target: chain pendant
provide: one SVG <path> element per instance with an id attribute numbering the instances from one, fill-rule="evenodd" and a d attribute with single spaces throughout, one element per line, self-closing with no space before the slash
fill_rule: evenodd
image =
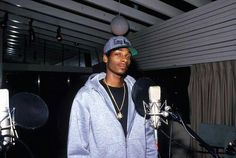
<path id="1" fill-rule="evenodd" d="M 117 117 L 119 120 L 123 118 L 123 115 L 120 111 L 117 115 Z"/>

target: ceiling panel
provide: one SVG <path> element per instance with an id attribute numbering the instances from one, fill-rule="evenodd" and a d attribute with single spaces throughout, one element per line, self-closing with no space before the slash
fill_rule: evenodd
<path id="1" fill-rule="evenodd" d="M 130 29 L 126 36 L 134 34 L 151 26 L 157 24 L 159 24 L 174 17 L 212 2 L 211 0 L 68 0 L 64 1 L 60 0 L 21 0 L 0 0 L 0 19 L 1 25 L 5 32 L 4 37 L 10 44 L 5 44 L 4 50 L 11 50 L 8 55 L 16 55 L 18 51 L 22 53 L 18 48 L 29 49 L 33 42 L 40 42 L 45 44 L 34 44 L 34 50 L 45 50 L 42 48 L 47 47 L 47 44 L 55 43 L 52 49 L 63 51 L 62 46 L 74 47 L 75 48 L 70 50 L 85 50 L 85 52 L 93 53 L 93 57 L 97 57 L 93 64 L 100 61 L 96 54 L 102 53 L 103 46 L 105 43 L 112 35 L 110 23 L 115 16 L 119 14 L 126 18 L 128 21 Z M 58 26 L 61 28 L 62 41 L 57 41 L 56 38 Z M 55 57 L 55 61 L 59 60 L 57 55 L 52 55 L 50 61 Z M 31 41 L 30 35 L 33 35 L 35 39 Z M 73 54 L 77 54 L 74 51 L 69 51 Z M 10 47 L 17 48 L 15 51 Z M 7 25 L 4 28 L 2 24 Z M 32 50 L 28 52 L 34 52 Z"/>

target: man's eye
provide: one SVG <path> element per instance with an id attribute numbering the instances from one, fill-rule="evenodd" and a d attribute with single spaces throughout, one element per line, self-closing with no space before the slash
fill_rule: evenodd
<path id="1" fill-rule="evenodd" d="M 130 54 L 125 57 L 127 58 L 131 58 L 131 55 Z"/>
<path id="2" fill-rule="evenodd" d="M 118 53 L 113 54 L 116 56 L 120 56 L 122 54 Z"/>

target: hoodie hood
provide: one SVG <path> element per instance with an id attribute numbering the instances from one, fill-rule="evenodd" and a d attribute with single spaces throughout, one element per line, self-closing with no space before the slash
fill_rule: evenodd
<path id="1" fill-rule="evenodd" d="M 102 72 L 101 73 L 97 73 L 90 75 L 86 83 L 85 84 L 86 87 L 92 88 L 98 91 L 99 91 L 99 90 L 101 87 L 102 86 L 99 81 L 105 78 L 106 74 L 107 73 Z M 131 89 L 131 88 L 134 84 L 135 83 L 135 79 L 132 77 L 128 75 L 124 78 L 124 81 L 128 84 L 126 85 L 130 85 L 129 88 L 130 91 Z"/>

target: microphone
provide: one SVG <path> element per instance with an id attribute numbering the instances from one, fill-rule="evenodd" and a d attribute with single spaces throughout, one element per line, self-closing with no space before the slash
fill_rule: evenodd
<path id="1" fill-rule="evenodd" d="M 169 106 L 166 106 L 166 102 L 162 106 L 161 102 L 160 97 L 161 99 L 161 90 L 160 86 L 150 86 L 149 89 L 149 104 L 148 108 L 150 109 L 150 112 L 147 112 L 147 115 L 150 115 L 151 117 L 152 126 L 156 129 L 160 127 L 161 126 L 161 122 L 168 124 L 168 122 L 161 118 L 161 116 L 165 117 L 165 118 L 169 116 L 169 112 L 170 108 Z M 162 109 L 163 107 L 164 105 L 164 109 Z"/>
<path id="2" fill-rule="evenodd" d="M 163 122 L 167 125 L 169 123 L 162 118 L 163 117 L 168 117 L 170 108 L 171 107 L 167 106 L 167 102 L 165 100 L 164 104 L 161 104 L 161 99 L 160 101 L 161 95 L 161 90 L 160 86 L 157 86 L 150 78 L 144 77 L 139 79 L 135 82 L 135 83 L 132 90 L 132 98 L 135 105 L 136 110 L 139 114 L 147 119 L 149 119 L 150 117 L 152 127 L 156 129 L 160 127 L 161 126 L 161 122 Z"/>
<path id="3" fill-rule="evenodd" d="M 9 93 L 7 89 L 0 89 L 0 151 L 4 149 L 4 147 L 8 146 L 9 144 L 13 142 L 13 138 L 14 132 L 13 133 L 14 128 L 12 122 L 12 120 L 9 108 Z"/>
<path id="4" fill-rule="evenodd" d="M 135 83 L 132 89 L 132 98 L 135 105 L 135 108 L 138 113 L 146 119 L 150 120 L 151 124 L 151 125 L 154 129 L 156 144 L 158 144 L 158 129 L 161 125 L 161 121 L 167 124 L 169 123 L 162 118 L 163 117 L 168 117 L 169 113 L 168 112 L 171 108 L 165 104 L 167 103 L 165 100 L 164 104 L 161 104 L 161 99 L 160 101 L 161 95 L 161 90 L 160 86 L 156 86 L 156 85 L 150 78 L 144 77 L 139 79 L 135 82 Z"/>
<path id="5" fill-rule="evenodd" d="M 160 118 L 160 114 L 159 116 L 161 108 L 160 94 L 161 96 L 160 92 L 161 90 L 159 86 L 153 86 L 149 87 L 149 107 L 147 108 L 150 108 L 150 112 L 148 113 L 147 114 L 151 116 L 151 119 L 152 125 L 155 129 L 160 127 L 161 125 Z"/>
<path id="6" fill-rule="evenodd" d="M 157 130 L 161 125 L 159 113 L 160 113 L 160 109 L 161 105 L 160 96 L 161 93 L 159 92 L 161 91 L 159 86 L 152 86 L 150 87 L 149 88 L 149 107 L 148 107 L 150 111 L 148 112 L 150 113 L 144 112 L 149 115 L 150 115 L 151 123 L 152 127 L 153 125 L 154 131 L 154 135 L 156 144 L 158 144 L 158 132 Z"/>

